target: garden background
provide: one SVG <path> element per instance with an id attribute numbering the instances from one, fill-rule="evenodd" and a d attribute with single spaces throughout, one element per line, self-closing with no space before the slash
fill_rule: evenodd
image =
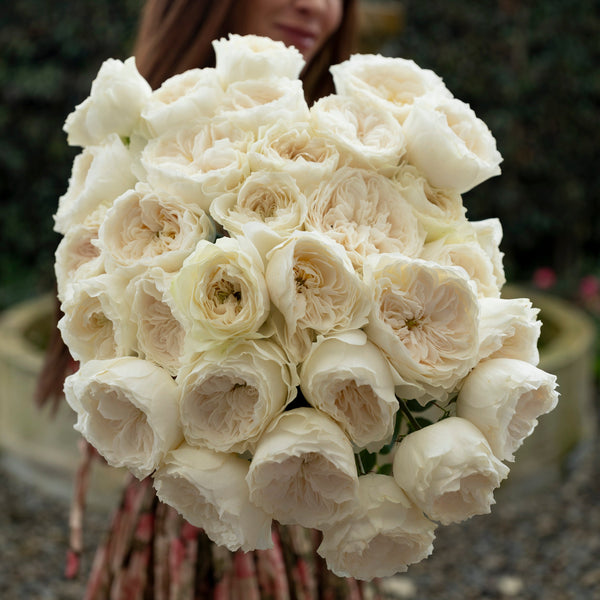
<path id="1" fill-rule="evenodd" d="M 470 220 L 499 217 L 504 229 L 505 268 L 508 281 L 523 288 L 569 299 L 600 324 L 600 168 L 596 165 L 600 132 L 600 0 L 495 0 L 362 2 L 383 16 L 363 40 L 363 50 L 408 58 L 440 75 L 457 98 L 468 102 L 492 130 L 504 159 L 501 175 L 478 186 L 463 197 Z M 78 149 L 68 147 L 62 126 L 68 113 L 89 94 L 91 82 L 105 58 L 128 58 L 143 0 L 13 0 L 0 6 L 0 311 L 54 290 L 53 255 L 60 238 L 51 228 L 59 197 L 66 191 L 72 163 Z M 600 587 L 600 569 L 595 558 L 600 550 L 600 461 L 599 436 L 561 465 L 563 478 L 546 492 L 511 502 L 510 490 L 490 515 L 444 530 L 432 559 L 411 569 L 402 598 L 430 598 L 505 598 L 517 595 L 521 600 L 595 598 Z M 67 535 L 66 502 L 5 472 L 8 452 L 0 452 L 0 476 L 7 482 L 0 492 L 0 595 L 4 598 L 40 597 L 81 598 L 83 581 L 68 582 L 61 579 Z M 86 564 L 109 516 L 102 510 L 86 526 Z M 54 434 L 41 415 L 33 438 L 40 446 Z M 551 444 L 554 439 L 550 415 L 541 420 Z M 14 405 L 24 405 L 29 394 L 16 394 Z M 596 381 L 600 372 L 600 346 L 596 346 Z M 56 478 L 68 496 L 70 483 Z M 29 427 L 27 412 L 15 414 Z M 9 387 L 3 370 L 0 389 Z M 566 378 L 560 382 L 563 393 L 568 389 Z M 563 402 L 566 414 L 576 411 Z M 14 423 L 7 421 L 2 434 Z"/>
<path id="2" fill-rule="evenodd" d="M 565 289 L 575 290 L 582 276 L 600 276 L 600 170 L 597 166 L 600 131 L 600 3 L 594 0 L 515 0 L 443 2 L 406 0 L 401 3 L 400 26 L 381 48 L 381 53 L 406 57 L 440 74 L 454 95 L 469 103 L 493 131 L 504 159 L 502 176 L 489 180 L 464 196 L 471 220 L 499 216 L 504 228 L 505 265 L 508 281 L 530 281 L 541 266 L 551 269 Z M 3 251 L 0 257 L 0 309 L 53 286 L 53 253 L 59 238 L 52 230 L 52 214 L 66 188 L 76 150 L 68 147 L 61 127 L 67 114 L 88 95 L 91 82 L 104 59 L 129 57 L 142 0 L 82 0 L 62 3 L 39 0 L 15 0 L 3 6 L 0 34 L 0 195 L 3 207 L 0 229 Z"/>
<path id="3" fill-rule="evenodd" d="M 505 266 L 509 282 L 533 282 L 575 299 L 583 278 L 583 296 L 596 296 L 600 269 L 600 175 L 597 146 L 600 136 L 600 3 L 596 0 L 498 0 L 447 2 L 404 0 L 393 18 L 388 16 L 389 29 L 381 53 L 409 58 L 441 75 L 453 94 L 470 104 L 492 130 L 504 159 L 501 175 L 486 182 L 464 196 L 470 220 L 499 216 L 504 229 Z M 42 0 L 15 0 L 2 6 L 0 36 L 0 196 L 3 210 L 0 222 L 0 310 L 53 287 L 53 254 L 60 237 L 52 231 L 52 215 L 66 187 L 76 149 L 68 147 L 61 127 L 67 114 L 88 95 L 91 82 L 102 62 L 109 57 L 125 59 L 130 54 L 142 0 L 83 0 L 61 3 Z M 380 6 L 386 3 L 362 3 Z"/>

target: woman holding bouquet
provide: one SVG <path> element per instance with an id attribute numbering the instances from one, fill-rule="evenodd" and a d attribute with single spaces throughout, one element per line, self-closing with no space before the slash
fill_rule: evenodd
<path id="1" fill-rule="evenodd" d="M 243 598 L 362 598 L 365 589 L 354 580 L 338 578 L 328 571 L 323 560 L 315 553 L 320 540 L 318 533 L 295 526 L 276 526 L 273 531 L 274 549 L 246 553 L 229 551 L 212 543 L 202 530 L 190 525 L 170 507 L 158 501 L 149 478 L 139 481 L 132 477 L 124 488 L 121 505 L 116 513 L 107 539 L 97 551 L 87 588 L 86 598 Z M 300 74 L 308 103 L 334 91 L 328 67 L 347 59 L 354 48 L 357 0 L 149 0 L 144 7 L 134 52 L 138 70 L 155 90 L 171 76 L 190 69 L 214 66 L 215 59 L 212 42 L 231 34 L 265 36 L 297 48 L 307 63 Z M 63 381 L 75 366 L 57 330 L 47 354 L 47 360 L 39 379 L 36 400 L 40 404 L 61 398 Z M 75 536 L 69 558 L 68 568 L 73 576 L 77 572 L 80 544 L 81 510 L 86 467 L 95 451 L 87 444 L 78 478 L 75 505 Z"/>

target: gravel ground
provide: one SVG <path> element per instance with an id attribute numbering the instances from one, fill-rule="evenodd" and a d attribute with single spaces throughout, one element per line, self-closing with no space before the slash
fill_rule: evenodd
<path id="1" fill-rule="evenodd" d="M 407 573 L 385 581 L 390 598 L 428 600 L 486 600 L 515 598 L 521 600 L 600 600 L 600 437 L 572 458 L 561 480 L 540 490 L 522 495 L 514 491 L 499 498 L 491 514 L 474 518 L 462 524 L 444 527 L 438 531 L 433 555 L 421 563 L 410 567 Z M 1 600 L 44 599 L 70 600 L 83 598 L 84 580 L 66 581 L 62 575 L 68 536 L 68 499 L 42 491 L 23 478 L 17 476 L 0 461 L 0 596 Z M 89 571 L 94 547 L 100 540 L 111 510 L 94 507 L 85 514 L 83 573 Z"/>

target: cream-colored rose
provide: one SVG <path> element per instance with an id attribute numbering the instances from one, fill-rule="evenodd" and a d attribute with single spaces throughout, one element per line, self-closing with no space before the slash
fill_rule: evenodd
<path id="1" fill-rule="evenodd" d="M 231 345 L 226 349 L 203 353 L 193 362 L 184 366 L 177 378 L 180 388 L 179 408 L 185 438 L 190 445 L 206 446 L 216 451 L 243 453 L 248 450 L 252 451 L 262 432 L 295 396 L 298 383 L 295 365 L 290 365 L 281 348 L 269 340 L 252 340 Z"/>
<path id="2" fill-rule="evenodd" d="M 154 91 L 145 104 L 141 112 L 142 122 L 140 126 L 142 130 L 148 138 L 159 136 L 170 130 L 177 129 L 194 121 L 213 117 L 223 99 L 224 92 L 214 68 L 194 68 L 173 76 L 164 81 L 160 87 Z"/>
<path id="3" fill-rule="evenodd" d="M 73 284 L 78 281 L 99 275 L 105 272 L 103 260 L 100 255 L 100 251 L 96 244 L 98 235 L 98 230 L 106 212 L 105 208 L 100 208 L 87 218 L 83 223 L 77 224 L 70 228 L 58 244 L 55 254 L 55 273 L 57 285 L 58 299 L 63 303 L 71 293 Z"/>
<path id="4" fill-rule="evenodd" d="M 500 174 L 501 156 L 496 147 L 495 139 L 485 123 L 475 115 L 474 111 L 465 103 L 455 98 L 432 102 L 428 99 L 417 100 L 412 107 L 403 125 L 406 141 L 408 161 L 422 171 L 433 186 L 452 189 L 460 193 L 464 193 L 491 177 Z"/>
<path id="5" fill-rule="evenodd" d="M 181 358 L 184 352 L 185 326 L 174 316 L 174 305 L 170 292 L 170 285 L 174 274 L 167 273 L 157 267 L 145 271 L 130 281 L 126 290 L 126 297 L 131 310 L 129 317 L 135 332 L 136 346 L 138 355 L 161 366 L 175 377 L 181 365 Z"/>
<path id="6" fill-rule="evenodd" d="M 101 66 L 92 84 L 90 96 L 80 104 L 75 109 L 66 119 L 64 130 L 68 135 L 68 144 L 78 146 L 87 146 L 102 143 L 111 133 L 123 137 L 128 138 L 139 120 L 141 111 L 151 92 L 151 87 L 137 70 L 134 57 L 130 57 L 124 62 L 114 59 L 107 59 Z"/>
<path id="7" fill-rule="evenodd" d="M 292 234 L 282 243 L 269 252 L 265 275 L 271 301 L 283 315 L 287 327 L 290 331 L 309 328 L 318 333 L 327 334 L 361 328 L 365 324 L 371 301 L 369 290 L 355 272 L 342 246 L 321 234 L 299 231 Z"/>
<path id="8" fill-rule="evenodd" d="M 258 134 L 260 127 L 269 126 L 278 121 L 282 121 L 287 123 L 308 122 L 309 118 L 309 109 L 305 99 L 301 80 L 291 80 L 283 78 L 264 80 L 250 80 L 235 82 L 228 87 L 223 98 L 219 113 L 220 117 L 240 128 Z"/>
<path id="9" fill-rule="evenodd" d="M 232 552 L 240 549 L 245 552 L 272 547 L 271 528 L 271 517 L 251 503 L 245 478 L 248 471 L 248 461 L 233 454 L 218 453 L 206 448 L 191 447 L 183 442 L 178 448 L 170 452 L 154 476 L 154 485 L 159 499 L 174 508 L 192 525 L 202 528 L 213 542 L 226 547 Z"/>
<path id="10" fill-rule="evenodd" d="M 358 478 L 351 444 L 342 431 L 330 418 L 313 408 L 299 408 L 285 412 L 275 420 L 261 438 L 254 454 L 247 477 L 251 501 L 283 524 L 297 524 L 307 527 L 318 528 L 343 518 L 354 509 L 358 487 Z"/>
<path id="11" fill-rule="evenodd" d="M 425 245 L 421 256 L 424 260 L 431 261 L 444 266 L 454 266 L 463 268 L 471 281 L 475 283 L 479 296 L 492 297 L 499 297 L 501 285 L 496 276 L 495 265 L 475 237 L 459 241 L 453 241 L 449 239 L 442 238 Z"/>
<path id="12" fill-rule="evenodd" d="M 539 361 L 539 351 L 537 347 L 542 325 L 541 321 L 537 317 L 540 310 L 533 307 L 531 301 L 527 298 L 510 299 L 506 298 L 480 298 L 480 320 L 479 333 L 480 341 L 479 358 L 514 358 L 536 365 Z"/>
<path id="13" fill-rule="evenodd" d="M 210 349 L 214 345 L 230 343 L 232 338 L 247 339 L 263 337 L 258 331 L 269 314 L 270 302 L 261 259 L 250 245 L 236 239 L 223 237 L 212 243 L 202 239 L 194 251 L 186 260 L 174 279 L 171 290 L 178 313 L 186 324 L 186 351 L 193 352 Z"/>
<path id="14" fill-rule="evenodd" d="M 249 144 L 253 139 L 252 134 L 235 127 L 225 120 L 215 119 L 195 122 L 186 127 L 168 131 L 159 137 L 151 139 L 144 147 L 141 153 L 140 163 L 145 171 L 145 178 L 150 185 L 157 190 L 161 190 L 198 206 L 205 211 L 209 210 L 211 201 L 220 194 L 236 191 L 245 177 L 250 173 L 246 152 Z"/>
<path id="15" fill-rule="evenodd" d="M 242 36 L 235 34 L 231 34 L 227 37 L 212 42 L 216 57 L 216 70 L 219 77 L 225 87 L 230 84 L 237 81 L 267 79 L 274 77 L 297 79 L 304 65 L 304 60 L 301 54 L 296 48 L 287 46 L 282 42 L 273 40 L 269 38 L 253 35 Z"/>
<path id="16" fill-rule="evenodd" d="M 418 169 L 409 164 L 403 164 L 392 177 L 399 188 L 402 195 L 417 214 L 419 222 L 426 232 L 426 241 L 430 242 L 450 234 L 463 227 L 467 221 L 465 214 L 466 210 L 463 204 L 461 195 L 453 190 L 445 190 L 431 186 Z"/>
<path id="17" fill-rule="evenodd" d="M 76 411 L 78 418 L 75 427 L 98 451 L 112 467 L 127 467 L 139 480 L 152 473 L 159 465 L 168 451 L 177 446 L 182 440 L 177 408 L 177 386 L 171 377 L 162 369 L 150 362 L 135 357 L 123 357 L 109 360 L 93 360 L 86 363 L 65 381 L 65 396 L 70 406 Z"/>
<path id="18" fill-rule="evenodd" d="M 395 383 L 392 370 L 387 360 L 376 346 L 367 340 L 366 336 L 361 330 L 318 340 L 313 346 L 300 371 L 301 390 L 304 396 L 311 405 L 327 414 L 337 422 L 356 447 L 375 452 L 392 437 L 398 404 L 395 394 Z"/>
<path id="19" fill-rule="evenodd" d="M 490 218 L 479 221 L 471 221 L 469 222 L 475 233 L 477 240 L 481 247 L 487 254 L 491 262 L 497 286 L 501 290 L 506 281 L 503 264 L 504 253 L 499 250 L 503 235 L 502 226 L 500 220 L 496 218 Z"/>
<path id="20" fill-rule="evenodd" d="M 198 241 L 202 239 L 213 241 L 215 237 L 215 227 L 208 215 L 198 206 L 183 202 L 178 198 L 163 192 L 156 191 L 146 184 L 138 183 L 135 189 L 130 190 L 119 197 L 108 211 L 99 231 L 98 245 L 102 251 L 108 272 L 121 267 L 137 273 L 151 267 L 159 267 L 168 272 L 175 272 L 180 268 L 184 260 L 194 249 Z"/>
<path id="21" fill-rule="evenodd" d="M 305 224 L 307 230 L 320 232 L 343 246 L 354 266 L 360 271 L 364 259 L 371 254 L 386 252 L 397 252 L 410 256 L 419 256 L 426 236 L 412 208 L 402 195 L 401 190 L 386 177 L 373 171 L 348 167 L 342 167 L 336 171 L 330 179 L 324 181 L 309 198 L 309 207 Z"/>
<path id="22" fill-rule="evenodd" d="M 401 397 L 427 401 L 433 398 L 445 400 L 459 382 L 477 362 L 479 345 L 478 328 L 479 307 L 476 293 L 471 283 L 464 276 L 464 270 L 454 267 L 443 267 L 434 263 L 392 254 L 371 255 L 365 263 L 365 283 L 374 291 L 374 300 L 365 331 L 371 340 L 383 350 L 403 381 L 396 390 Z"/>
<path id="23" fill-rule="evenodd" d="M 349 517 L 324 529 L 322 542 L 317 551 L 327 562 L 328 568 L 340 577 L 352 577 L 363 580 L 370 580 L 377 577 L 387 577 L 407 570 L 408 565 L 419 562 L 432 553 L 436 525 L 426 517 L 407 497 L 391 476 L 369 474 L 359 478 L 358 506 Z"/>
<path id="24" fill-rule="evenodd" d="M 378 55 L 363 55 L 357 54 L 341 64 L 330 67 L 337 94 L 355 96 L 365 105 L 373 104 L 393 115 L 400 123 L 404 121 L 416 99 L 426 95 L 435 98 L 452 96 L 439 76 L 432 71 L 419 67 L 414 61 L 397 57 L 386 57 Z"/>
<path id="25" fill-rule="evenodd" d="M 289 173 L 274 171 L 260 171 L 251 174 L 245 181 L 237 194 L 225 194 L 216 198 L 211 205 L 211 216 L 227 230 L 230 235 L 241 235 L 244 225 L 251 223 L 268 228 L 281 236 L 285 236 L 302 227 L 307 213 L 307 200 L 292 177 Z"/>
<path id="26" fill-rule="evenodd" d="M 300 189 L 305 195 L 309 193 L 322 181 L 328 179 L 333 173 L 339 164 L 339 152 L 333 143 L 321 136 L 316 136 L 307 123 L 291 123 L 284 121 L 276 121 L 272 125 L 261 128 L 256 141 L 248 150 L 248 158 L 252 171 L 284 171 L 295 179 Z"/>
<path id="27" fill-rule="evenodd" d="M 334 94 L 318 100 L 310 109 L 312 126 L 317 134 L 329 139 L 340 149 L 342 161 L 353 166 L 370 169 L 383 169 L 397 166 L 405 153 L 405 145 L 402 127 L 390 113 L 372 104 L 366 104 L 351 96 L 342 96 Z"/>
<path id="28" fill-rule="evenodd" d="M 316 335 L 313 329 L 309 328 L 292 328 L 288 327 L 284 317 L 278 309 L 272 305 L 269 315 L 264 327 L 268 329 L 272 334 L 274 340 L 281 346 L 291 362 L 298 364 L 302 363 L 305 359 L 309 352 L 312 344 L 316 340 Z"/>
<path id="29" fill-rule="evenodd" d="M 60 197 L 57 211 L 54 217 L 55 223 L 54 230 L 65 235 L 70 228 L 81 223 L 101 206 L 109 207 L 117 197 L 135 185 L 136 179 L 132 172 L 132 157 L 117 135 L 113 134 L 107 138 L 104 144 L 85 148 L 80 154 L 75 157 L 66 193 Z"/>
<path id="30" fill-rule="evenodd" d="M 396 451 L 393 464 L 393 474 L 398 484 L 412 501 L 430 518 L 444 525 L 465 520 L 474 515 L 489 513 L 494 502 L 493 492 L 508 475 L 509 469 L 495 457 L 485 437 L 477 427 L 465 419 L 457 417 L 449 417 L 410 434 L 403 439 Z"/>
<path id="31" fill-rule="evenodd" d="M 117 276 L 102 274 L 73 283 L 69 294 L 61 306 L 63 315 L 57 324 L 63 340 L 68 347 L 72 357 L 81 362 L 85 362 L 94 359 L 107 359 L 130 354 L 135 348 L 134 334 L 129 323 L 129 306 L 124 302 L 126 281 Z"/>
<path id="32" fill-rule="evenodd" d="M 558 402 L 558 397 L 556 376 L 548 373 L 524 361 L 506 358 L 500 358 L 482 361 L 473 369 L 463 383 L 456 402 L 456 415 L 472 422 L 485 436 L 496 457 L 504 461 L 514 462 L 514 453 L 534 430 L 538 423 L 538 417 L 549 412 L 555 408 Z"/>

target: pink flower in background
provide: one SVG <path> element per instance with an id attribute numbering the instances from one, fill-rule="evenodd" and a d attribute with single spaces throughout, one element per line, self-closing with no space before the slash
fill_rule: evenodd
<path id="1" fill-rule="evenodd" d="M 600 315 L 600 278 L 594 275 L 588 275 L 580 279 L 578 289 L 578 293 L 580 301 L 585 309 L 596 315 Z"/>
<path id="2" fill-rule="evenodd" d="M 549 267 L 540 267 L 534 271 L 533 278 L 533 283 L 537 288 L 545 290 L 552 288 L 556 283 L 557 279 L 555 271 Z"/>
<path id="3" fill-rule="evenodd" d="M 580 280 L 579 287 L 579 294 L 583 300 L 589 300 L 595 297 L 600 296 L 600 279 L 594 275 L 589 275 L 584 277 Z"/>

